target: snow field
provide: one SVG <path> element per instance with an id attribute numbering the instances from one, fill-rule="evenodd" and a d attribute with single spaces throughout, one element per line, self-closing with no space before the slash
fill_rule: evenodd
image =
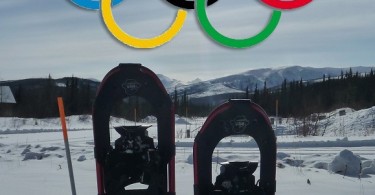
<path id="1" fill-rule="evenodd" d="M 2 186 L 2 194 L 54 194 L 59 195 L 71 193 L 63 140 L 61 132 L 50 132 L 46 133 L 16 134 L 0 135 L 0 142 L 0 182 Z M 370 195 L 375 194 L 375 179 L 374 174 L 365 174 L 359 179 L 358 174 L 354 176 L 337 173 L 328 170 L 328 166 L 345 149 L 340 147 L 312 147 L 307 148 L 280 148 L 277 155 L 279 164 L 281 168 L 277 168 L 277 194 L 349 194 L 365 194 Z M 95 161 L 93 153 L 92 130 L 69 132 L 70 143 L 77 193 L 83 195 L 96 194 L 96 184 Z M 192 147 L 176 147 L 176 186 L 178 195 L 193 195 L 193 178 Z M 259 150 L 255 148 L 227 147 L 217 147 L 213 154 L 212 175 L 214 181 L 220 167 L 217 162 L 244 160 L 259 161 Z M 352 152 L 359 157 L 364 166 L 373 167 L 375 156 L 375 147 L 348 147 L 346 153 Z M 28 148 L 30 153 L 38 153 L 44 156 L 40 160 L 33 158 L 25 159 Z M 259 167 L 254 175 L 259 179 Z M 245 138 L 231 138 L 238 142 Z M 311 185 L 307 184 L 307 179 L 311 180 Z M 344 153 L 343 157 L 352 156 Z M 82 161 L 83 156 L 87 159 Z"/>
<path id="2" fill-rule="evenodd" d="M 361 133 L 364 125 L 369 128 L 372 124 L 372 108 L 354 112 L 347 111 L 345 117 L 334 114 L 330 117 L 325 136 L 305 137 L 298 137 L 294 135 L 283 135 L 277 137 L 278 146 L 277 161 L 277 195 L 302 194 L 307 195 L 311 194 L 334 195 L 371 195 L 375 194 L 375 134 L 369 134 L 365 136 Z M 0 194 L 14 195 L 25 194 L 45 194 L 62 195 L 71 194 L 70 184 L 63 139 L 59 119 L 34 119 L 0 118 Z M 77 194 L 84 195 L 97 194 L 96 179 L 92 125 L 91 116 L 67 116 L 69 133 L 68 134 L 76 184 Z M 177 195 L 193 195 L 193 168 L 192 149 L 194 138 L 184 138 L 186 129 L 190 129 L 194 137 L 204 122 L 204 118 L 187 119 L 176 116 L 176 186 Z M 247 160 L 259 162 L 259 151 L 255 142 L 249 137 L 231 137 L 223 139 L 213 154 L 212 167 L 212 176 L 213 182 L 221 167 L 218 163 L 228 161 L 243 161 Z M 148 129 L 150 137 L 157 138 L 156 117 L 148 117 L 142 121 L 141 125 L 154 125 Z M 135 123 L 116 118 L 111 118 L 110 126 L 130 125 Z M 111 128 L 111 141 L 114 141 L 120 136 Z M 340 132 L 340 127 L 345 127 L 345 134 L 338 134 L 333 131 Z M 259 180 L 259 166 L 254 175 Z"/>

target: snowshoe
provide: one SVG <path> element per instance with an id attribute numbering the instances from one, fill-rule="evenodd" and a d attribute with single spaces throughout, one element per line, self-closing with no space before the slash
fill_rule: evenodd
<path id="1" fill-rule="evenodd" d="M 98 89 L 93 108 L 93 124 L 97 175 L 98 195 L 175 195 L 175 167 L 174 163 L 175 159 L 174 130 L 174 110 L 172 102 L 164 87 L 158 77 L 150 70 L 138 64 L 121 64 L 113 69 L 105 76 Z M 110 140 L 110 115 L 115 103 L 131 96 L 141 97 L 151 104 L 155 113 L 153 113 L 157 119 L 157 147 L 155 147 L 154 140 L 147 135 L 147 127 L 143 126 L 126 126 L 114 127 L 120 135 L 112 147 Z M 148 185 L 147 189 L 127 189 L 124 187 L 135 183 L 139 183 Z"/>
<path id="2" fill-rule="evenodd" d="M 261 107 L 249 100 L 230 100 L 215 109 L 208 117 L 203 126 L 196 136 L 193 150 L 194 160 L 194 195 L 274 195 L 276 190 L 276 138 L 268 117 Z M 255 178 L 252 174 L 257 168 L 257 163 L 245 162 L 231 162 L 221 166 L 222 173 L 216 177 L 215 186 L 212 182 L 212 155 L 215 148 L 221 139 L 233 135 L 248 135 L 254 138 L 259 147 L 260 153 L 260 174 L 259 185 L 256 185 Z"/>

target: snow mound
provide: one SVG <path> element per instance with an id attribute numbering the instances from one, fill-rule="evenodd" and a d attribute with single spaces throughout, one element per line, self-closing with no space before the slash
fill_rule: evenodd
<path id="1" fill-rule="evenodd" d="M 24 155 L 32 150 L 29 149 L 31 149 L 31 145 L 26 145 L 25 149 L 22 151 L 21 155 Z M 25 146 L 21 146 L 19 147 L 23 147 Z"/>
<path id="2" fill-rule="evenodd" d="M 85 155 L 83 155 L 79 156 L 80 157 L 76 160 L 80 162 L 87 160 L 86 159 Z"/>
<path id="3" fill-rule="evenodd" d="M 290 155 L 286 153 L 281 152 L 277 152 L 276 157 L 277 155 L 277 158 L 281 160 L 285 158 L 290 157 Z"/>
<path id="4" fill-rule="evenodd" d="M 154 116 L 148 116 L 142 119 L 141 120 L 142 123 L 156 123 L 157 122 L 157 118 Z"/>
<path id="5" fill-rule="evenodd" d="M 193 158 L 193 154 L 190 154 L 186 160 L 185 162 L 192 165 L 194 162 Z"/>
<path id="6" fill-rule="evenodd" d="M 372 160 L 367 160 L 362 162 L 362 166 L 363 168 L 370 167 L 373 162 Z M 375 160 L 374 159 L 374 161 L 375 161 Z"/>
<path id="7" fill-rule="evenodd" d="M 216 157 L 212 157 L 212 161 L 213 163 L 217 163 L 228 162 L 228 159 L 222 158 L 223 157 L 214 156 Z M 194 162 L 193 158 L 193 154 L 190 154 L 186 160 L 185 162 L 189 164 L 193 164 Z"/>
<path id="8" fill-rule="evenodd" d="M 90 115 L 79 115 L 78 118 L 79 123 L 80 122 L 87 123 L 91 123 L 92 121 L 92 116 Z"/>
<path id="9" fill-rule="evenodd" d="M 362 173 L 363 175 L 370 174 L 375 174 L 375 160 L 371 161 L 366 161 L 370 163 L 363 163 L 363 168 Z"/>
<path id="10" fill-rule="evenodd" d="M 374 107 L 360 110 L 356 111 L 352 109 L 348 108 L 342 108 L 334 111 L 330 113 L 325 114 L 325 119 L 321 120 L 317 123 L 319 127 L 320 134 L 331 136 L 366 136 L 373 135 L 375 132 L 374 120 L 375 114 L 375 105 Z"/>
<path id="11" fill-rule="evenodd" d="M 305 162 L 302 160 L 298 160 L 293 158 L 287 157 L 288 158 L 285 158 L 284 157 L 283 162 L 291 166 L 300 167 L 304 167 L 303 163 Z"/>
<path id="12" fill-rule="evenodd" d="M 31 152 L 27 152 L 26 154 L 25 152 L 25 156 L 23 160 L 23 161 L 30 160 L 40 160 L 44 158 L 44 157 L 48 157 L 50 155 L 42 153 Z"/>
<path id="13" fill-rule="evenodd" d="M 56 147 L 52 146 L 53 147 L 44 147 L 40 150 L 41 152 L 50 151 L 55 151 L 59 149 L 60 149 L 60 147 Z"/>
<path id="14" fill-rule="evenodd" d="M 278 161 L 276 166 L 279 168 L 281 168 L 281 169 L 285 168 L 285 165 L 281 162 Z"/>
<path id="15" fill-rule="evenodd" d="M 325 162 L 318 162 L 314 164 L 313 163 L 313 167 L 319 169 L 323 169 L 327 170 L 328 168 L 328 166 L 329 164 Z"/>
<path id="16" fill-rule="evenodd" d="M 186 124 L 190 125 L 190 123 L 185 119 L 183 118 L 179 118 L 175 120 L 175 123 L 178 124 Z"/>
<path id="17" fill-rule="evenodd" d="M 328 167 L 329 171 L 347 176 L 358 176 L 361 172 L 361 161 L 359 156 L 353 154 L 353 152 L 346 149 L 342 151 L 337 155 L 335 157 Z"/>
<path id="18" fill-rule="evenodd" d="M 25 155 L 26 153 L 30 152 L 30 149 L 29 148 L 25 148 L 21 154 L 21 155 Z"/>

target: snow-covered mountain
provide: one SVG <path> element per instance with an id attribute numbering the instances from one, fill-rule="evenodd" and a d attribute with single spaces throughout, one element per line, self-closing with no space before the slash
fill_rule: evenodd
<path id="1" fill-rule="evenodd" d="M 204 81 L 199 78 L 197 78 L 193 80 L 188 82 L 188 84 L 194 84 L 199 83 Z"/>
<path id="2" fill-rule="evenodd" d="M 169 93 L 173 92 L 173 90 L 177 87 L 184 85 L 185 84 L 181 81 L 174 79 L 168 77 L 162 74 L 157 74 L 158 77 L 163 84 L 166 89 L 168 92 Z"/>
<path id="3" fill-rule="evenodd" d="M 292 66 L 289 67 L 275 68 L 271 68 L 257 69 L 244 72 L 239 74 L 231 75 L 225 77 L 214 79 L 209 82 L 214 83 L 223 83 L 224 85 L 234 89 L 245 90 L 248 86 L 249 90 L 255 89 L 256 84 L 259 88 L 263 88 L 265 81 L 268 87 L 272 87 L 279 86 L 286 79 L 287 81 L 300 80 L 307 81 L 319 79 L 323 77 L 323 75 L 328 76 L 334 77 L 339 76 L 342 72 L 344 73 L 349 72 L 350 68 L 316 68 L 310 67 Z M 375 67 L 362 67 L 360 66 L 351 68 L 353 73 L 358 71 L 359 73 L 368 72 Z"/>
<path id="4" fill-rule="evenodd" d="M 207 81 L 203 81 L 198 78 L 189 82 L 185 82 L 172 78 L 170 78 L 162 74 L 157 74 L 157 75 L 165 87 L 169 94 L 173 94 L 175 89 L 177 89 L 179 95 L 183 95 L 184 90 L 192 101 L 207 103 L 207 100 L 214 104 L 228 98 L 242 97 L 247 87 L 251 91 L 255 89 L 256 85 L 261 90 L 264 86 L 265 81 L 268 88 L 280 86 L 284 79 L 288 81 L 299 80 L 301 79 L 305 81 L 319 81 L 324 75 L 333 77 L 337 77 L 343 72 L 344 74 L 349 71 L 349 68 L 318 68 L 295 66 L 289 66 L 291 67 L 271 68 L 257 69 L 251 70 L 241 73 L 213 79 Z M 9 85 L 12 89 L 22 85 L 25 88 L 34 88 L 43 84 L 47 79 L 24 79 L 22 80 L 1 82 L 2 85 Z M 100 82 L 92 79 L 78 79 L 79 85 L 77 87 L 90 85 L 92 90 L 95 91 Z M 368 73 L 371 69 L 375 70 L 375 67 L 359 67 L 351 67 L 353 73 Z M 55 79 L 55 84 L 60 87 L 64 87 L 70 78 Z"/>
<path id="5" fill-rule="evenodd" d="M 229 97 L 241 96 L 245 91 L 247 87 L 250 91 L 254 90 L 256 86 L 261 90 L 266 82 L 267 87 L 270 88 L 280 86 L 285 79 L 288 81 L 298 80 L 309 81 L 314 81 L 323 78 L 323 75 L 332 77 L 336 77 L 344 73 L 349 72 L 350 68 L 319 68 L 295 66 L 289 66 L 291 67 L 273 68 L 268 68 L 251 70 L 241 73 L 218 78 L 206 81 L 195 80 L 186 84 L 180 81 L 163 76 L 160 78 L 166 87 L 168 92 L 172 94 L 175 87 L 181 96 L 185 91 L 193 101 L 206 102 L 208 97 L 211 101 L 220 101 Z M 372 69 L 375 69 L 375 67 L 352 67 L 352 72 L 367 73 Z"/>

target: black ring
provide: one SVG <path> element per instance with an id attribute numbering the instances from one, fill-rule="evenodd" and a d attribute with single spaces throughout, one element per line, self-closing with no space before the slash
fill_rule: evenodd
<path id="1" fill-rule="evenodd" d="M 180 0 L 167 0 L 167 1 L 175 6 L 186 9 L 194 9 L 194 1 Z M 213 4 L 219 0 L 208 0 L 207 5 L 208 6 L 212 5 Z"/>

